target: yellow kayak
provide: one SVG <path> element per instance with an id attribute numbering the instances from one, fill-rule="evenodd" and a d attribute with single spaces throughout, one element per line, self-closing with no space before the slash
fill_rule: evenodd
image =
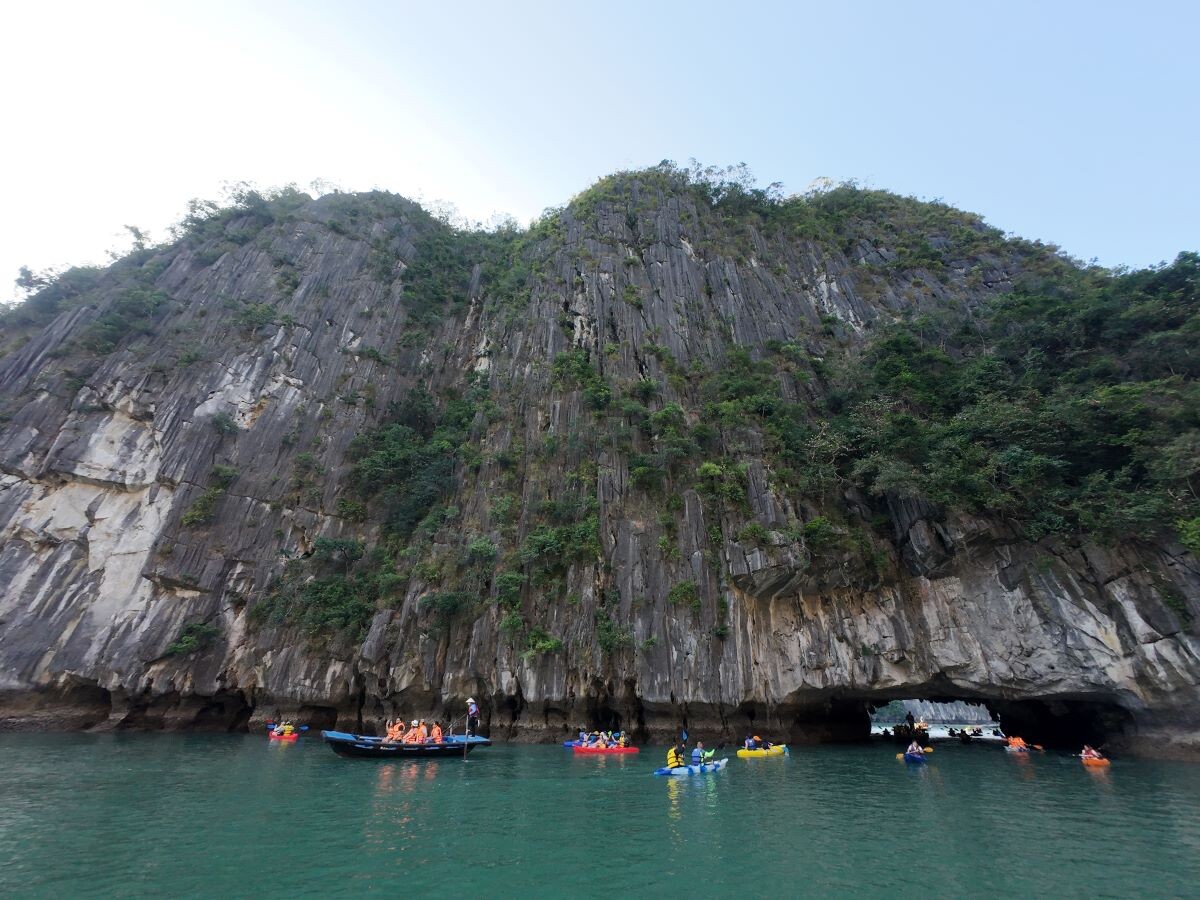
<path id="1" fill-rule="evenodd" d="M 736 755 L 740 758 L 750 758 L 773 757 L 781 756 L 787 754 L 787 746 L 782 745 L 776 745 L 769 749 L 739 749 Z"/>

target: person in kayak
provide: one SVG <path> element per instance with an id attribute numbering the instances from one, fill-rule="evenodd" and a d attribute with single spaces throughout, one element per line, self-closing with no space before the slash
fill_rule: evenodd
<path id="1" fill-rule="evenodd" d="M 667 768 L 675 768 L 685 766 L 682 744 L 677 744 L 669 749 L 667 755 Z"/>
<path id="2" fill-rule="evenodd" d="M 440 744 L 444 743 L 444 734 L 439 722 L 435 721 L 432 728 L 427 742 L 430 743 Z"/>
<path id="3" fill-rule="evenodd" d="M 745 749 L 749 750 L 758 749 L 757 738 L 748 735 L 744 741 L 744 745 Z"/>
<path id="4" fill-rule="evenodd" d="M 466 731 L 469 736 L 475 736 L 479 725 L 479 708 L 474 698 L 470 697 L 467 701 L 467 722 Z"/>
<path id="5" fill-rule="evenodd" d="M 697 741 L 695 746 L 692 751 L 691 756 L 691 761 L 693 765 L 698 765 L 702 763 L 705 755 L 704 746 L 702 741 Z"/>
<path id="6" fill-rule="evenodd" d="M 1008 737 L 1008 746 L 1015 750 L 1027 750 L 1028 747 L 1024 739 L 1018 736 Z"/>
<path id="7" fill-rule="evenodd" d="M 1096 750 L 1089 745 L 1085 744 L 1081 752 L 1080 757 L 1084 759 L 1103 759 L 1104 757 Z"/>

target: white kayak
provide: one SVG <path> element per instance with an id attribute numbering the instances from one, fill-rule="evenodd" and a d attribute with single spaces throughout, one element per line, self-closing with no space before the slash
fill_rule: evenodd
<path id="1" fill-rule="evenodd" d="M 669 768 L 662 768 L 655 770 L 653 774 L 657 776 L 687 776 L 698 775 L 721 770 L 726 766 L 728 759 L 724 758 L 710 763 Z"/>

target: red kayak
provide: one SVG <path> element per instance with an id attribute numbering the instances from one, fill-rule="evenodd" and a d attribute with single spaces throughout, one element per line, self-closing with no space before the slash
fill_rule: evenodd
<path id="1" fill-rule="evenodd" d="M 575 746 L 572 751 L 577 754 L 621 754 L 638 753 L 639 749 L 635 747 L 605 747 L 583 746 Z"/>
<path id="2" fill-rule="evenodd" d="M 277 734 L 272 731 L 269 734 L 269 740 L 292 741 L 296 741 L 301 734 L 298 732 L 293 732 L 290 734 Z"/>

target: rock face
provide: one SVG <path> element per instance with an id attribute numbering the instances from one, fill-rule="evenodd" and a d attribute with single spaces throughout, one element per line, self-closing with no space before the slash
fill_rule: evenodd
<path id="1" fill-rule="evenodd" d="M 800 741 L 865 735 L 869 705 L 907 697 L 977 700 L 1039 734 L 1100 732 L 1139 750 L 1200 748 L 1199 565 L 1182 547 L 1154 541 L 1107 547 L 1086 537 L 1029 542 L 1003 520 L 972 517 L 898 495 L 881 503 L 846 488 L 838 502 L 848 521 L 863 522 L 860 552 L 829 551 L 796 530 L 826 508 L 779 485 L 758 431 L 720 428 L 711 455 L 740 463 L 646 489 L 636 466 L 654 431 L 589 395 L 587 377 L 564 378 L 556 361 L 572 350 L 617 397 L 641 390 L 647 416 L 678 406 L 687 428 L 703 426 L 698 384 L 742 347 L 758 360 L 783 342 L 814 360 L 914 311 L 977 305 L 1006 290 L 1024 262 L 1015 250 L 953 261 L 936 277 L 917 267 L 876 275 L 895 252 L 867 241 L 840 246 L 729 223 L 694 198 L 635 181 L 621 187 L 629 203 L 603 198 L 559 211 L 503 251 L 523 276 L 506 288 L 479 258 L 440 256 L 448 230 L 411 203 L 378 195 L 301 198 L 211 216 L 174 245 L 136 254 L 74 289 L 60 280 L 61 302 L 40 321 L 8 323 L 0 345 L 0 714 L 9 727 L 243 727 L 284 711 L 317 725 L 370 728 L 397 712 L 458 716 L 468 694 L 480 698 L 491 733 L 511 739 L 546 740 L 583 725 L 620 725 L 660 739 L 678 728 L 735 737 L 750 726 Z M 470 385 L 481 395 L 448 491 L 412 538 L 392 538 L 375 506 L 352 491 L 355 437 L 377 427 L 419 385 L 441 402 Z M 320 633 L 289 618 L 252 615 L 292 566 L 298 580 L 318 574 L 319 538 L 387 548 L 393 587 L 361 628 Z M 573 497 L 595 516 L 594 543 L 539 576 L 527 540 Z M 807 361 L 776 373 L 781 397 L 811 404 L 824 390 Z M 413 300 L 442 266 L 455 282 L 437 316 L 423 315 Z M 501 569 L 525 575 L 516 600 L 497 604 Z M 471 595 L 464 609 L 430 605 L 452 587 Z M 496 550 L 471 569 L 471 542 L 482 538 Z M 735 504 L 712 499 L 731 481 L 745 497 Z"/>

